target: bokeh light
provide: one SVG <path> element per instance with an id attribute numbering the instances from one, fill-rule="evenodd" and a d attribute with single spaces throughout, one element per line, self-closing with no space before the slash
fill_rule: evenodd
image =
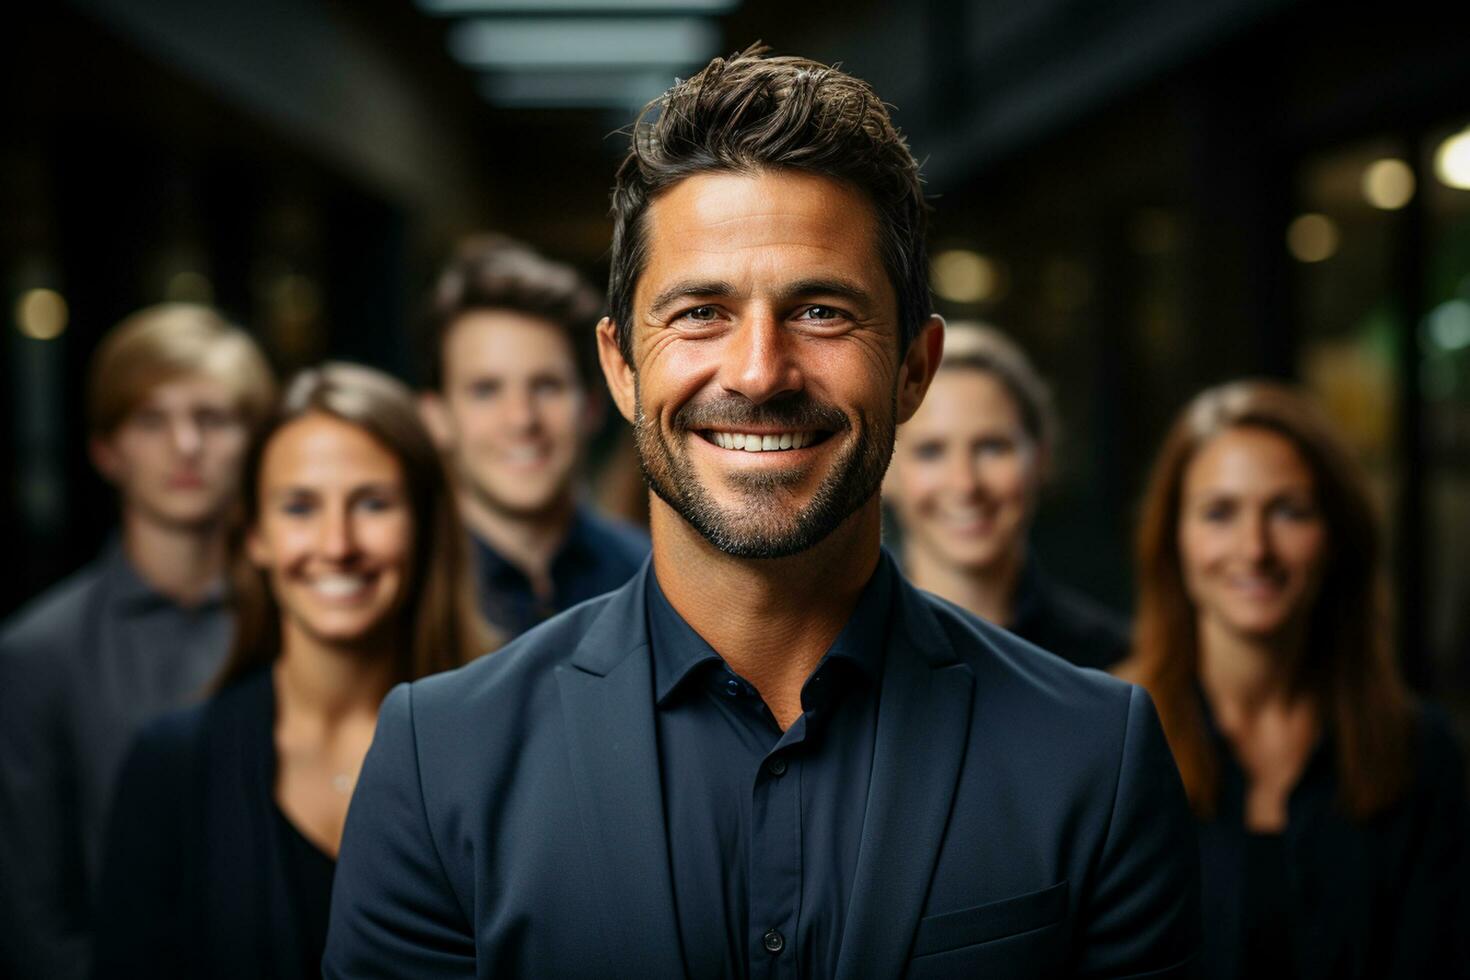
<path id="1" fill-rule="evenodd" d="M 1441 182 L 1452 188 L 1470 190 L 1470 126 L 1458 133 L 1446 138 L 1436 150 L 1434 160 L 1436 175 Z"/>
<path id="2" fill-rule="evenodd" d="M 963 303 L 978 303 L 993 298 L 997 291 L 999 272 L 995 262 L 982 254 L 968 249 L 950 249 L 939 253 L 934 257 L 931 268 L 931 284 L 939 296 L 952 302 Z"/>
<path id="3" fill-rule="evenodd" d="M 1289 251 L 1297 260 L 1306 263 L 1322 262 L 1332 257 L 1337 251 L 1340 241 L 1340 235 L 1336 224 L 1324 214 L 1308 213 L 1294 219 L 1288 228 L 1286 238 Z"/>
<path id="4" fill-rule="evenodd" d="M 1415 193 L 1415 178 L 1412 170 L 1404 160 L 1393 158 L 1384 158 L 1374 162 L 1363 171 L 1362 190 L 1364 197 L 1373 207 L 1383 210 L 1398 210 L 1407 205 Z"/>
<path id="5" fill-rule="evenodd" d="M 69 313 L 67 302 L 59 292 L 45 288 L 33 288 L 23 293 L 16 304 L 15 315 L 17 329 L 25 336 L 37 340 L 51 340 L 62 335 L 68 323 Z"/>

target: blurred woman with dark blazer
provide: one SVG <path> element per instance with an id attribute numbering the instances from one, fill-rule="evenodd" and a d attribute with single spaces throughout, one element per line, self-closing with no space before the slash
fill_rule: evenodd
<path id="1" fill-rule="evenodd" d="M 957 324 L 946 329 L 944 358 L 921 407 L 898 431 L 894 455 L 883 487 L 884 501 L 901 535 L 900 551 L 905 572 L 916 586 L 947 599 L 1080 666 L 1106 668 L 1125 657 L 1129 645 L 1124 619 L 1049 575 L 1028 547 L 1028 533 L 1053 459 L 1056 427 L 1049 388 L 1022 351 L 1005 336 L 988 327 Z"/>
<path id="2" fill-rule="evenodd" d="M 1138 596 L 1133 657 L 1119 673 L 1146 686 L 1154 699 L 1199 822 L 1204 916 L 1203 977 L 1394 978 L 1465 975 L 1467 816 L 1463 760 L 1442 717 L 1411 699 L 1389 650 L 1376 520 L 1362 476 L 1338 434 L 1304 395 L 1278 383 L 1245 381 L 1206 390 L 1185 409 L 1167 436 L 1150 479 L 1137 540 Z"/>
<path id="3" fill-rule="evenodd" d="M 355 778 L 371 741 L 380 702 L 392 685 L 456 666 L 488 648 L 488 632 L 475 611 L 462 529 L 438 456 L 407 388 L 377 370 L 333 363 L 298 375 L 245 459 L 244 522 L 233 543 L 237 623 L 233 647 L 213 698 L 198 707 L 165 717 L 139 735 L 121 777 L 104 862 L 95 976 L 318 977 L 336 854 Z"/>

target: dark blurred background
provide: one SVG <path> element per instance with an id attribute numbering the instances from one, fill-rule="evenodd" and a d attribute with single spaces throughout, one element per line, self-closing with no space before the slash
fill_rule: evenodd
<path id="1" fill-rule="evenodd" d="M 777 50 L 844 64 L 889 100 L 925 168 L 936 208 L 934 288 L 947 317 L 988 321 L 1019 338 L 1054 382 L 1066 428 L 1061 470 L 1037 523 L 1036 546 L 1046 564 L 1123 610 L 1129 604 L 1129 537 L 1145 471 L 1166 422 L 1199 387 L 1244 374 L 1297 378 L 1317 391 L 1358 449 L 1373 478 L 1391 545 L 1400 648 L 1410 680 L 1470 718 L 1470 15 L 1415 2 L 1375 5 L 1257 0 L 952 0 L 829 5 L 730 0 L 78 0 L 10 8 L 0 69 L 0 271 L 5 291 L 1 615 L 93 555 L 113 519 L 110 497 L 85 460 L 81 394 L 86 361 L 102 332 L 135 308 L 169 298 L 213 302 L 257 333 L 283 372 L 328 355 L 374 363 L 414 380 L 417 365 L 409 329 L 436 265 L 460 234 L 490 227 L 525 239 L 605 280 L 608 188 L 635 108 L 712 57 L 763 39 Z"/>

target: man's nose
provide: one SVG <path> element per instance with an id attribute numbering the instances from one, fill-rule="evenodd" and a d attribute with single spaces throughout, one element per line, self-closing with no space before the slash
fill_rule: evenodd
<path id="1" fill-rule="evenodd" d="M 180 455 L 188 457 L 197 455 L 201 450 L 203 442 L 203 436 L 199 423 L 192 418 L 185 415 L 171 420 L 169 426 L 170 436 L 176 450 Z"/>
<path id="2" fill-rule="evenodd" d="M 523 433 L 536 429 L 540 420 L 540 416 L 535 395 L 529 386 L 518 386 L 506 393 L 505 412 L 506 423 L 514 432 Z"/>
<path id="3" fill-rule="evenodd" d="M 803 385 L 802 373 L 795 357 L 794 338 L 785 330 L 780 317 L 770 310 L 757 309 L 745 317 L 734 331 L 730 345 L 726 348 L 721 369 L 721 382 L 727 390 L 741 394 L 753 403 L 760 404 L 780 395 L 800 390 Z"/>

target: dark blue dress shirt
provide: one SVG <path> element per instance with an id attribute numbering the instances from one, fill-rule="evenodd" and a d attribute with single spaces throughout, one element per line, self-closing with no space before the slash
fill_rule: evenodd
<path id="1" fill-rule="evenodd" d="M 578 506 L 566 538 L 554 556 L 550 568 L 553 590 L 549 602 L 538 597 L 526 575 L 481 539 L 473 537 L 482 614 L 509 640 L 561 611 L 622 586 L 639 569 L 650 551 L 648 534 L 630 524 L 602 518 L 587 507 Z"/>
<path id="2" fill-rule="evenodd" d="M 891 562 L 884 560 L 862 593 L 852 617 L 802 688 L 802 713 L 784 733 L 754 687 L 730 670 L 722 658 L 677 614 L 650 575 L 647 602 L 656 699 L 656 726 L 677 921 L 687 975 L 694 977 L 825 977 L 835 974 L 864 822 L 893 589 Z"/>

